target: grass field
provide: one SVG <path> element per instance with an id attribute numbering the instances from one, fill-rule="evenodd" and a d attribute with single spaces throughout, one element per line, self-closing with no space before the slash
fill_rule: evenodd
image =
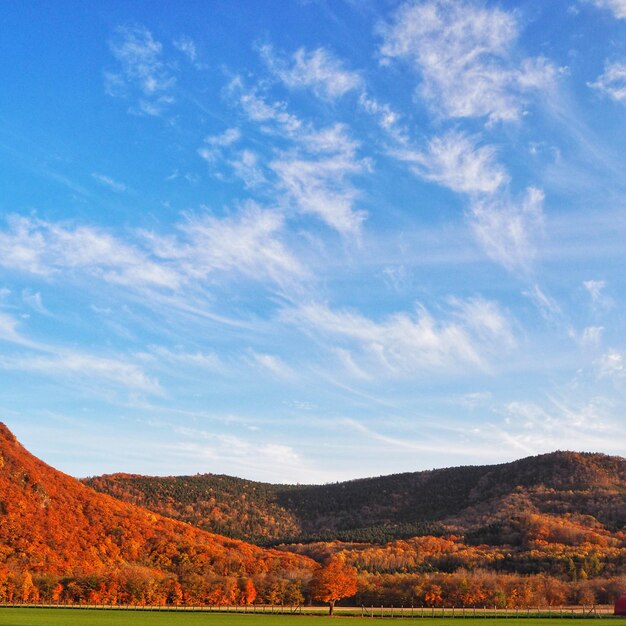
<path id="1" fill-rule="evenodd" d="M 201 626 L 320 626 L 329 620 L 328 616 L 294 615 L 266 615 L 252 614 L 157 612 L 144 611 L 71 609 L 0 608 L 0 625 L 5 626 Z M 519 618 L 489 617 L 491 618 L 402 618 L 401 625 L 440 626 L 485 626 L 486 621 L 491 624 L 516 622 L 521 626 L 568 626 L 589 626 L 589 619 L 579 618 Z M 372 618 L 336 616 L 332 618 L 332 624 L 339 622 L 345 624 L 368 621 L 373 622 Z M 617 619 L 621 623 L 626 624 L 626 619 Z M 610 615 L 601 619 L 615 619 Z M 382 618 L 375 618 L 376 622 L 380 622 Z M 385 618 L 386 623 L 392 618 Z"/>

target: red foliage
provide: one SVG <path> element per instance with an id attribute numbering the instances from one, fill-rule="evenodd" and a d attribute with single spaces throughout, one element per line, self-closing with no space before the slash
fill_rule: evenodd
<path id="1" fill-rule="evenodd" d="M 330 615 L 332 615 L 335 603 L 342 598 L 354 596 L 357 591 L 357 572 L 355 568 L 346 564 L 345 560 L 339 556 L 331 557 L 322 567 L 315 571 L 311 582 L 311 586 L 313 598 L 322 602 L 328 603 Z"/>
<path id="2" fill-rule="evenodd" d="M 192 597 L 199 601 L 206 601 L 207 588 L 206 577 L 235 577 L 232 593 L 221 584 L 224 598 L 230 601 L 254 601 L 254 584 L 243 582 L 240 594 L 237 580 L 272 573 L 294 577 L 303 572 L 306 579 L 316 565 L 309 558 L 275 550 L 267 550 L 240 541 L 209 533 L 95 492 L 78 481 L 50 467 L 26 451 L 4 425 L 0 423 L 0 565 L 23 573 L 18 585 L 11 583 L 13 600 L 34 601 L 38 592 L 31 576 L 52 575 L 61 576 L 82 576 L 93 573 L 99 581 L 86 581 L 81 589 L 65 588 L 64 597 L 106 602 L 125 601 L 160 601 L 165 598 L 174 603 L 180 603 L 180 591 L 171 577 Z M 120 598 L 120 588 L 137 590 L 125 598 Z M 50 599 L 59 598 L 59 589 L 52 584 Z M 199 576 L 203 582 L 194 581 Z"/>

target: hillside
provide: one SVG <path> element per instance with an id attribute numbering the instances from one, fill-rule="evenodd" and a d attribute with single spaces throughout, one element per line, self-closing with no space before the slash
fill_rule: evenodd
<path id="1" fill-rule="evenodd" d="M 337 553 L 359 570 L 359 590 L 354 602 L 368 604 L 466 605 L 531 606 L 550 604 L 607 602 L 626 590 L 626 459 L 598 454 L 556 452 L 500 465 L 450 468 L 314 486 L 274 485 L 212 475 L 161 478 L 126 475 L 107 476 L 86 480 L 91 486 L 208 529 L 215 529 L 261 543 L 272 543 L 282 550 L 311 557 L 319 562 Z"/>
<path id="2" fill-rule="evenodd" d="M 469 542 L 510 543 L 517 516 L 532 514 L 548 516 L 577 516 L 586 527 L 617 531 L 626 526 L 626 459 L 598 454 L 556 452 L 500 465 L 460 467 L 394 475 L 316 486 L 275 485 L 212 474 L 176 477 L 149 477 L 120 474 L 85 479 L 85 483 L 97 490 L 207 530 L 260 543 L 271 543 L 341 539 L 349 541 L 382 542 L 419 535 L 466 534 Z"/>
<path id="3" fill-rule="evenodd" d="M 4 425 L 0 424 L 0 602 L 18 601 L 174 604 L 300 604 L 310 596 L 309 581 L 316 562 L 335 554 L 358 569 L 358 591 L 352 602 L 368 604 L 528 606 L 607 602 L 626 589 L 625 474 L 624 459 L 590 454 L 556 453 L 496 466 L 457 468 L 375 478 L 321 486 L 277 486 L 220 476 L 161 478 L 119 475 L 90 479 L 89 484 L 179 518 L 275 542 L 284 540 L 278 549 L 266 549 L 205 531 L 98 492 L 46 465 L 26 451 Z"/>
<path id="4" fill-rule="evenodd" d="M 307 578 L 314 565 L 308 558 L 273 550 L 266 550 L 240 541 L 209 533 L 94 491 L 76 480 L 50 467 L 25 450 L 4 424 L 0 424 L 0 600 L 17 595 L 33 599 L 29 594 L 62 594 L 75 599 L 98 593 L 101 598 L 135 593 L 129 600 L 145 600 L 148 592 L 159 601 L 185 598 L 189 601 L 208 601 L 210 594 L 216 600 L 251 592 L 255 581 L 259 587 L 269 578 L 288 581 Z"/>

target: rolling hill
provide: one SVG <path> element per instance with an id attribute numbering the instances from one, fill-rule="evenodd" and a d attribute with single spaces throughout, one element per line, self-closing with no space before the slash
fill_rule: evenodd
<path id="1" fill-rule="evenodd" d="M 161 599 L 174 592 L 186 595 L 188 599 L 207 597 L 211 590 L 223 592 L 226 578 L 239 589 L 249 585 L 248 579 L 271 576 L 290 580 L 309 575 L 315 564 L 307 558 L 281 551 L 263 549 L 234 539 L 213 534 L 96 492 L 79 481 L 52 468 L 26 451 L 4 424 L 0 424 L 0 594 L 26 594 L 33 577 L 48 577 L 50 581 L 80 579 L 89 589 L 73 589 L 81 598 L 99 588 L 101 595 L 124 586 L 122 579 L 128 583 L 128 575 L 139 577 L 147 588 L 168 584 L 170 591 L 161 590 Z M 91 583 L 84 582 L 91 577 Z"/>
<path id="2" fill-rule="evenodd" d="M 324 485 L 273 485 L 214 475 L 160 478 L 120 474 L 79 481 L 55 470 L 26 451 L 4 425 L 0 424 L 0 602 L 18 601 L 174 604 L 300 604 L 310 595 L 309 580 L 317 562 L 335 554 L 358 569 L 358 591 L 353 602 L 368 604 L 531 606 L 550 604 L 607 602 L 626 589 L 626 460 L 603 455 L 559 452 L 494 466 L 464 467 L 403 474 Z M 276 549 L 268 549 L 208 531 L 202 528 L 276 544 Z"/>
<path id="3" fill-rule="evenodd" d="M 498 465 L 460 467 L 385 476 L 324 485 L 276 485 L 213 474 L 173 477 L 152 477 L 124 474 L 109 475 L 85 479 L 84 483 L 97 490 L 209 531 L 217 532 L 261 544 L 334 540 L 377 542 L 422 535 L 464 534 L 470 542 L 506 543 L 515 533 L 515 519 L 530 515 L 574 518 L 584 527 L 615 532 L 626 526 L 626 459 L 599 454 L 567 452 L 556 452 Z"/>

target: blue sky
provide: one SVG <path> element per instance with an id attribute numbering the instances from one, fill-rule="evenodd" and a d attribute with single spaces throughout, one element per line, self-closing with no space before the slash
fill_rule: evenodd
<path id="1" fill-rule="evenodd" d="M 453 465 L 502 462 L 559 448 L 625 454 L 626 347 L 624 270 L 626 258 L 626 2 L 622 0 L 557 0 L 550 2 L 255 1 L 251 2 L 116 2 L 5 2 L 0 20 L 1 80 L 0 123 L 0 415 L 30 449 L 56 467 L 78 476 L 120 471 L 160 474 L 215 472 L 279 482 L 320 482 Z"/>

